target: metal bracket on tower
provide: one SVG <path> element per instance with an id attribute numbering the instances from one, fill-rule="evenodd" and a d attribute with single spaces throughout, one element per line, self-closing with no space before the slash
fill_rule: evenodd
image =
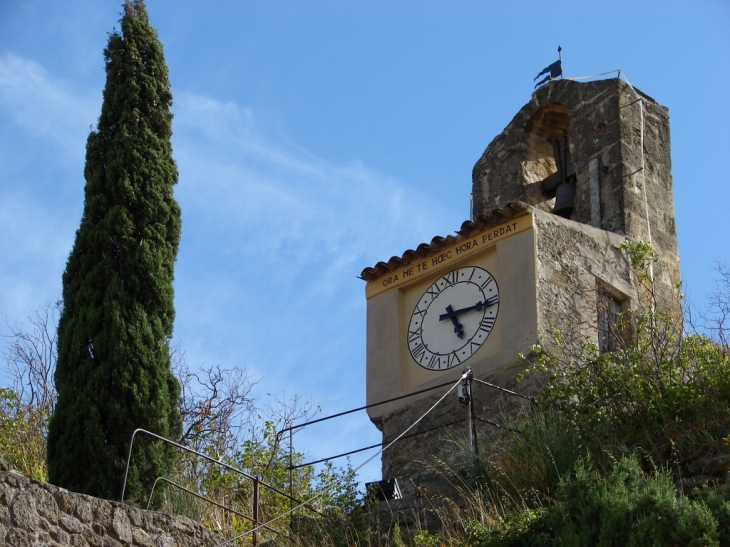
<path id="1" fill-rule="evenodd" d="M 476 422 L 474 418 L 474 414 L 472 390 L 473 370 L 468 366 L 464 371 L 464 375 L 458 389 L 459 402 L 466 410 L 467 437 L 469 444 L 472 448 L 475 454 L 478 454 L 478 447 L 476 433 Z"/>
<path id="2" fill-rule="evenodd" d="M 459 402 L 462 406 L 468 405 L 470 403 L 471 395 L 471 382 L 473 377 L 473 373 L 469 366 L 464 371 L 464 375 L 462 380 L 459 386 L 457 391 Z"/>

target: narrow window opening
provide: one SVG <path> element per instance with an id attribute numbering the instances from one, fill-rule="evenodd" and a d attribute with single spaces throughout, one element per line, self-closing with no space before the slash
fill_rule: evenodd
<path id="1" fill-rule="evenodd" d="M 617 325 L 618 320 L 618 316 L 621 312 L 621 302 L 617 299 L 607 290 L 603 287 L 597 287 L 597 315 L 598 343 L 599 353 L 602 354 L 615 351 L 618 347 L 619 337 L 619 333 Z"/>

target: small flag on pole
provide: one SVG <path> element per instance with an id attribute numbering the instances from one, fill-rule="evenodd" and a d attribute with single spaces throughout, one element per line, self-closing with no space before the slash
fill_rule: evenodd
<path id="1" fill-rule="evenodd" d="M 562 49 L 559 45 L 558 50 L 559 56 L 559 60 L 551 64 L 542 70 L 534 79 L 535 80 L 544 74 L 548 74 L 545 78 L 538 82 L 535 86 L 535 88 L 551 80 L 562 76 L 562 60 L 561 53 Z"/>

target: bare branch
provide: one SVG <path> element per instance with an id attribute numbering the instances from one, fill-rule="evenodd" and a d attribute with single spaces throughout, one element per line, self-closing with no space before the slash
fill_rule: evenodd
<path id="1" fill-rule="evenodd" d="M 57 352 L 57 339 L 56 330 L 60 304 L 52 305 L 46 305 L 34 311 L 34 315 L 29 317 L 30 329 L 26 330 L 24 325 L 11 325 L 6 323 L 7 331 L 0 331 L 0 335 L 10 341 L 2 351 L 6 369 L 13 381 L 13 389 L 17 394 L 19 402 L 23 405 L 49 409 L 55 407 L 56 393 L 53 377 L 56 368 Z"/>

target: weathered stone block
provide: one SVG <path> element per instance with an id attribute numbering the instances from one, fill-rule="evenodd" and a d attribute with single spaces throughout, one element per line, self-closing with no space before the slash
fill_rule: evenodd
<path id="1" fill-rule="evenodd" d="M 64 515 L 60 517 L 58 522 L 61 528 L 72 534 L 79 534 L 83 532 L 84 526 L 75 518 Z"/>
<path id="2" fill-rule="evenodd" d="M 103 546 L 101 547 L 124 547 L 121 543 L 114 539 L 110 536 L 105 536 L 102 541 L 101 545 Z"/>
<path id="3" fill-rule="evenodd" d="M 45 489 L 35 485 L 31 492 L 35 497 L 38 514 L 45 519 L 51 524 L 55 525 L 58 521 L 59 512 L 57 504 L 52 494 Z"/>
<path id="4" fill-rule="evenodd" d="M 5 539 L 5 545 L 8 547 L 29 547 L 34 536 L 26 531 L 22 529 L 18 528 L 10 528 L 7 533 Z"/>
<path id="5" fill-rule="evenodd" d="M 175 542 L 173 538 L 165 533 L 156 535 L 153 539 L 153 545 L 156 547 L 175 547 Z"/>
<path id="6" fill-rule="evenodd" d="M 76 498 L 71 493 L 64 489 L 59 488 L 55 492 L 54 497 L 57 505 L 60 511 L 69 515 L 73 515 L 76 507 Z"/>
<path id="7" fill-rule="evenodd" d="M 112 528 L 117 538 L 123 542 L 131 542 L 133 538 L 130 521 L 126 513 L 119 508 L 115 508 L 113 513 L 112 522 Z"/>
<path id="8" fill-rule="evenodd" d="M 72 535 L 70 539 L 70 543 L 71 547 L 93 547 L 87 541 L 84 536 L 80 535 Z"/>
<path id="9" fill-rule="evenodd" d="M 136 527 L 132 527 L 133 542 L 135 546 L 144 547 L 152 547 L 153 545 L 151 537 L 143 530 Z"/>
<path id="10" fill-rule="evenodd" d="M 36 510 L 35 501 L 31 491 L 21 491 L 15 498 L 10 509 L 11 521 L 14 526 L 32 532 L 38 528 L 39 524 L 39 518 Z"/>
<path id="11" fill-rule="evenodd" d="M 69 545 L 71 537 L 68 533 L 58 527 L 55 527 L 49 531 L 51 538 L 58 543 L 64 546 Z"/>

